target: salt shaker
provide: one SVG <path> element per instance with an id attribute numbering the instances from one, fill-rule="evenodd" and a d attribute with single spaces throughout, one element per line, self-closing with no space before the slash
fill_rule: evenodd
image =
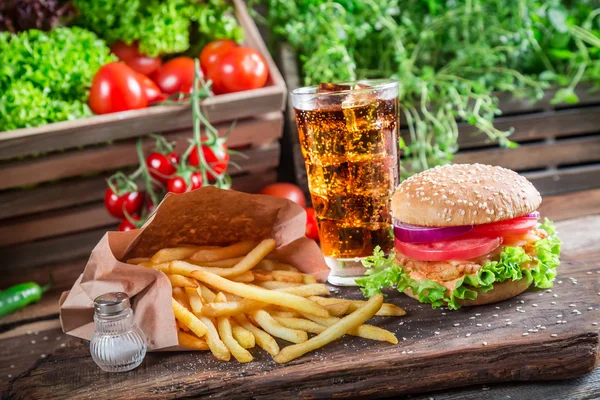
<path id="1" fill-rule="evenodd" d="M 128 294 L 121 292 L 114 292 L 101 295 L 94 300 L 95 316 L 94 314 L 95 332 L 90 342 L 90 352 L 95 363 L 103 370 L 109 372 L 120 372 L 132 370 L 140 365 L 146 353 L 147 348 L 145 337 L 141 329 L 134 322 Z"/>

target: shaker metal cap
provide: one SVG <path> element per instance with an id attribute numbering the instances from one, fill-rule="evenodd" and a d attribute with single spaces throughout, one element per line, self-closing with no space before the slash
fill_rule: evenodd
<path id="1" fill-rule="evenodd" d="M 130 308 L 130 302 L 129 298 L 127 294 L 122 292 L 110 292 L 97 297 L 94 300 L 94 305 L 95 313 L 102 316 L 108 316 L 117 314 Z"/>

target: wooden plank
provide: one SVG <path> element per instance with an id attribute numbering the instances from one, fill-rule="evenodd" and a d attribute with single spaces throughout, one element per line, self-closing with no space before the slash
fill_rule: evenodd
<path id="1" fill-rule="evenodd" d="M 553 220 L 561 220 L 570 219 L 586 215 L 595 214 L 600 214 L 600 189 L 592 189 L 594 190 L 580 191 L 561 195 L 549 196 L 543 197 L 542 203 L 539 211 L 545 216 Z"/>
<path id="2" fill-rule="evenodd" d="M 103 203 L 93 203 L 95 204 L 81 206 L 71 209 L 54 211 L 39 215 L 21 217 L 3 222 L 0 228 L 0 246 L 4 247 L 26 242 L 42 238 L 50 237 L 89 230 L 94 228 L 116 226 L 120 222 L 106 212 Z"/>
<path id="3" fill-rule="evenodd" d="M 587 162 L 600 161 L 600 135 L 591 137 L 568 139 L 559 141 L 530 144 L 524 144 L 514 149 L 500 149 L 496 148 L 459 153 L 453 158 L 453 163 L 481 163 L 506 167 L 517 171 Z"/>
<path id="4" fill-rule="evenodd" d="M 581 166 L 556 169 L 546 171 L 523 173 L 536 187 L 542 194 L 559 194 L 574 191 L 578 191 L 596 188 L 600 187 L 600 164 Z"/>
<path id="5" fill-rule="evenodd" d="M 595 107 L 578 108 L 556 111 L 550 111 L 530 114 L 496 118 L 494 124 L 497 129 L 506 130 L 514 128 L 514 132 L 509 138 L 514 141 L 520 142 L 538 139 L 562 137 L 598 132 L 598 116 L 600 112 L 600 106 Z M 491 144 L 486 135 L 481 133 L 475 127 L 461 122 L 459 126 L 459 148 L 464 149 Z"/>
<path id="6" fill-rule="evenodd" d="M 19 156 L 83 146 L 90 144 L 141 136 L 153 132 L 157 133 L 192 127 L 191 107 L 187 105 L 181 106 L 158 106 L 145 109 L 91 117 L 78 120 L 61 122 L 33 128 L 28 128 L 5 132 L 0 135 L 0 160 L 10 159 Z M 266 87 L 253 90 L 221 95 L 204 100 L 202 104 L 202 111 L 212 123 L 241 119 L 284 109 L 286 97 L 285 83 L 261 37 L 255 24 L 248 14 L 245 4 L 240 0 L 234 0 L 236 17 L 245 33 L 245 44 L 257 50 L 264 58 L 269 69 L 269 78 Z"/>
<path id="7" fill-rule="evenodd" d="M 567 104 L 550 104 L 557 90 L 555 89 L 549 89 L 544 91 L 544 95 L 542 99 L 535 103 L 531 103 L 528 99 L 520 99 L 516 97 L 511 93 L 507 92 L 495 92 L 494 94 L 499 100 L 499 107 L 502 111 L 504 115 L 524 113 L 528 113 L 543 110 L 571 108 L 576 108 L 593 104 L 600 104 L 600 91 L 594 91 L 590 85 L 586 84 L 581 84 L 574 90 L 579 98 L 579 102 L 575 105 Z"/>
<path id="8" fill-rule="evenodd" d="M 96 173 L 137 165 L 136 140 L 129 140 L 109 145 L 65 152 L 34 159 L 12 162 L 3 167 L 2 172 L 4 179 L 0 179 L 0 189 L 5 189 Z M 248 172 L 273 166 L 277 166 L 279 161 L 279 146 L 277 142 L 271 142 L 255 148 L 243 150 L 245 156 L 235 155 L 230 158 L 243 168 L 239 171 L 234 166 L 230 166 L 229 173 Z M 189 145 L 187 135 L 182 135 L 177 142 L 177 149 L 181 151 Z M 149 140 L 145 142 L 145 154 L 152 150 L 153 142 Z"/>
<path id="9" fill-rule="evenodd" d="M 70 342 L 72 338 L 62 333 L 61 328 L 53 328 L 49 330 L 38 330 L 32 327 L 31 333 L 12 338 L 0 340 L 0 376 L 0 393 L 4 399 L 9 381 L 25 371 L 35 362 L 42 359 L 42 355 L 46 356 Z"/>
<path id="10" fill-rule="evenodd" d="M 313 398 L 391 396 L 495 382 L 563 379 L 582 375 L 594 369 L 598 361 L 600 334 L 590 321 L 600 321 L 600 309 L 587 310 L 597 305 L 598 281 L 586 274 L 600 269 L 597 253 L 565 254 L 559 276 L 561 282 L 553 290 L 559 297 L 539 296 L 539 292 L 529 291 L 519 296 L 527 313 L 515 313 L 516 299 L 477 308 L 478 316 L 473 321 L 474 310 L 466 308 L 446 316 L 405 296 L 391 293 L 387 300 L 404 307 L 409 314 L 400 321 L 392 318 L 378 318 L 372 322 L 407 338 L 397 346 L 347 337 L 326 346 L 323 350 L 308 354 L 288 364 L 278 365 L 260 349 L 252 349 L 255 360 L 250 364 L 226 363 L 216 360 L 207 352 L 201 354 L 188 352 L 148 354 L 142 366 L 127 374 L 106 375 L 97 368 L 89 356 L 88 343 L 84 342 L 67 350 L 60 350 L 35 365 L 10 384 L 8 392 L 12 399 L 37 398 L 85 397 L 93 394 L 96 399 L 142 398 L 146 399 L 181 398 L 208 396 L 212 398 Z M 359 298 L 362 294 L 355 288 L 342 288 L 340 295 Z M 524 337 L 522 333 L 541 324 L 548 329 Z M 557 314 L 568 315 L 569 324 L 555 324 Z M 583 315 L 574 315 L 569 304 L 574 302 Z M 566 277 L 578 278 L 578 285 L 571 284 Z M 600 226 L 596 226 L 596 240 L 600 240 Z M 71 378 L 74 370 L 78 371 L 76 380 Z M 507 326 L 505 319 L 510 319 L 512 324 Z"/>

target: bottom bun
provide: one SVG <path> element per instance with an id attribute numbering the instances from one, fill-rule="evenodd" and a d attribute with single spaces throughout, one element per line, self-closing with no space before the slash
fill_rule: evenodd
<path id="1" fill-rule="evenodd" d="M 462 299 L 458 299 L 459 303 L 464 306 L 473 306 L 493 303 L 505 300 L 516 296 L 527 290 L 531 284 L 531 282 L 528 283 L 526 278 L 522 278 L 521 280 L 515 281 L 507 281 L 499 283 L 495 283 L 492 290 L 486 292 L 482 292 L 476 289 L 473 289 L 479 293 L 475 300 Z M 405 294 L 413 298 L 418 300 L 418 297 L 413 294 L 410 288 L 404 291 Z"/>

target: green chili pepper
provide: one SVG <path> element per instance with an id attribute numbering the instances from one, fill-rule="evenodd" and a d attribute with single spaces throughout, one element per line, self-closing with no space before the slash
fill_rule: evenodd
<path id="1" fill-rule="evenodd" d="M 18 284 L 0 292 L 0 318 L 24 307 L 29 304 L 41 300 L 42 294 L 49 290 L 52 284 L 52 276 L 49 283 L 42 287 L 34 282 L 30 282 Z"/>

